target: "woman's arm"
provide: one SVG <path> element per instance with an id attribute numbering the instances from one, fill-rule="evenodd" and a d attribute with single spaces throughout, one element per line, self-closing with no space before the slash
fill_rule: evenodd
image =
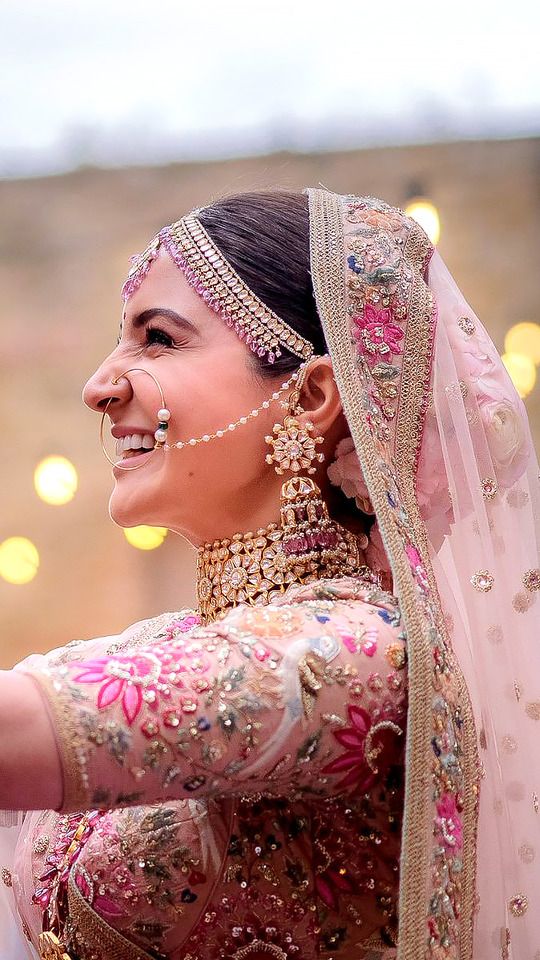
<path id="1" fill-rule="evenodd" d="M 0 671 L 0 808 L 5 809 L 58 809 L 62 801 L 62 770 L 60 756 L 51 722 L 39 689 L 29 675 L 14 671 Z"/>
<path id="2" fill-rule="evenodd" d="M 8 773 L 0 797 L 4 806 L 81 808 L 122 806 L 172 798 L 266 792 L 324 796 L 351 787 L 367 790 L 392 755 L 402 747 L 406 711 L 405 646 L 395 605 L 372 586 L 366 599 L 306 602 L 257 608 L 239 607 L 218 624 L 184 633 L 174 622 L 151 645 L 122 653 L 64 665 L 13 680 L 8 673 L 2 679 L 14 714 L 3 714 L 10 727 L 10 744 L 2 760 Z"/>

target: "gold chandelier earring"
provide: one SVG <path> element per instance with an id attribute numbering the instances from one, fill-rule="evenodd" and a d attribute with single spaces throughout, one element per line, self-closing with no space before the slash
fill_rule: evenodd
<path id="1" fill-rule="evenodd" d="M 308 420 L 302 425 L 297 416 L 305 412 L 299 401 L 303 376 L 288 399 L 281 404 L 288 411 L 283 423 L 276 423 L 273 428 L 273 435 L 265 437 L 265 441 L 273 450 L 266 455 L 266 463 L 273 464 L 277 475 L 283 475 L 285 471 L 291 471 L 294 475 L 283 483 L 281 490 L 280 505 L 281 527 L 283 532 L 282 549 L 290 569 L 307 561 L 323 562 L 327 567 L 343 573 L 344 567 L 354 568 L 359 562 L 358 547 L 355 536 L 331 520 L 319 486 L 308 476 L 317 472 L 313 462 L 324 462 L 324 454 L 315 448 L 324 442 L 323 436 L 313 436 L 315 428 L 312 422 Z"/>

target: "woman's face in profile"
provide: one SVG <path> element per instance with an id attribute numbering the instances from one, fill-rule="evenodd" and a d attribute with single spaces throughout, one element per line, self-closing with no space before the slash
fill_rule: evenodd
<path id="1" fill-rule="evenodd" d="M 164 526 L 183 534 L 194 544 L 221 537 L 278 519 L 279 501 L 276 497 L 276 476 L 264 462 L 267 449 L 264 438 L 284 413 L 277 402 L 232 432 L 226 427 L 260 406 L 286 377 L 262 380 L 249 350 L 231 329 L 204 303 L 166 253 L 162 252 L 137 290 L 126 304 L 119 343 L 84 386 L 83 397 L 86 404 L 100 414 L 111 397 L 104 434 L 110 450 L 114 446 L 106 432 L 112 427 L 116 436 L 127 434 L 153 435 L 158 425 L 157 413 L 163 404 L 153 378 L 139 371 L 121 375 L 134 366 L 152 374 L 160 383 L 170 416 L 167 444 L 197 438 L 225 428 L 225 437 L 176 450 L 159 450 L 137 457 L 127 452 L 122 466 L 138 465 L 136 470 L 113 469 L 115 484 L 110 501 L 110 517 L 121 526 L 144 524 Z M 274 504 L 274 515 L 268 516 L 265 500 Z M 120 376 L 118 384 L 110 382 Z"/>

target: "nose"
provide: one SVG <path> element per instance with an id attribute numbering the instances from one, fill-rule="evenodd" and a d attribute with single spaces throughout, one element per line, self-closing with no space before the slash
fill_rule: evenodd
<path id="1" fill-rule="evenodd" d="M 82 394 L 83 401 L 88 407 L 96 412 L 101 413 L 109 401 L 111 401 L 109 409 L 114 405 L 126 401 L 131 395 L 132 390 L 130 382 L 127 377 L 121 375 L 123 367 L 117 365 L 108 357 L 98 368 L 85 384 Z M 118 377 L 119 377 L 117 384 L 112 382 Z"/>

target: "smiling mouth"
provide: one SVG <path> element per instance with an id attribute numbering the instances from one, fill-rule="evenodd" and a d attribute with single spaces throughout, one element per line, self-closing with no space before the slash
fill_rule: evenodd
<path id="1" fill-rule="evenodd" d="M 137 450 L 126 450 L 119 455 L 118 464 L 127 460 L 140 459 L 151 454 L 155 448 L 149 449 L 141 448 Z"/>

